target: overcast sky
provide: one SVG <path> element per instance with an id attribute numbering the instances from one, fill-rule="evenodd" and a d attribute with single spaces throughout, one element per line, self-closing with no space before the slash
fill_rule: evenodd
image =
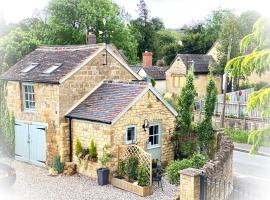
<path id="1" fill-rule="evenodd" d="M 157 16 L 162 18 L 167 28 L 178 28 L 185 24 L 202 19 L 208 15 L 212 10 L 219 8 L 231 8 L 235 9 L 238 13 L 242 12 L 246 10 L 255 10 L 261 13 L 263 16 L 270 17 L 269 4 L 266 0 L 146 0 L 146 3 L 151 11 L 151 16 L 153 17 Z M 17 22 L 22 19 L 26 17 L 31 17 L 36 9 L 43 9 L 47 4 L 49 0 L 0 0 L 0 12 L 3 11 L 6 22 Z M 137 17 L 137 4 L 139 0 L 112 0 L 115 2 L 124 7 L 130 13 L 133 18 Z"/>

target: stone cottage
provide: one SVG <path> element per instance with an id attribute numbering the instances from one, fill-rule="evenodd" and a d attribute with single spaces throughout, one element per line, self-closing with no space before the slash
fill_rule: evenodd
<path id="1" fill-rule="evenodd" d="M 15 158 L 23 161 L 42 166 L 51 163 L 54 156 L 59 154 L 64 162 L 72 159 L 73 155 L 72 151 L 74 143 L 72 139 L 78 137 L 83 133 L 85 141 L 95 136 L 98 144 L 102 141 L 112 144 L 125 144 L 126 131 L 133 133 L 136 128 L 136 142 L 147 149 L 147 133 L 151 143 L 150 134 L 156 135 L 157 131 L 160 135 L 159 145 L 162 149 L 159 155 L 163 160 L 169 160 L 171 155 L 171 148 L 168 142 L 168 131 L 174 128 L 174 118 L 175 112 L 154 89 L 140 83 L 141 77 L 132 71 L 125 60 L 114 46 L 103 44 L 89 44 L 83 45 L 40 47 L 33 51 L 3 74 L 0 79 L 7 81 L 7 103 L 9 112 L 15 117 Z M 88 105 L 82 108 L 80 104 L 88 100 L 88 96 L 91 101 L 99 90 L 103 92 L 97 98 L 105 98 L 113 100 L 119 99 L 119 103 L 123 102 L 123 107 L 111 104 L 108 111 L 104 110 L 109 107 L 99 107 L 99 103 L 92 107 Z M 117 96 L 121 94 L 121 89 L 116 90 L 113 83 L 103 83 L 104 80 L 125 81 L 130 82 L 135 81 L 139 84 L 118 84 L 124 89 L 126 85 L 130 86 L 122 98 Z M 147 120 L 151 123 L 160 123 L 160 127 L 142 132 L 141 126 L 142 120 Z M 111 123 L 82 117 L 90 114 L 95 113 L 97 117 L 104 116 L 115 121 Z M 115 114 L 119 114 L 119 120 L 114 119 Z M 161 117 L 162 112 L 167 119 Z M 83 113 L 78 113 L 78 108 Z M 98 146 L 99 152 L 102 147 Z M 74 116 L 75 113 L 81 116 Z"/>
<path id="2" fill-rule="evenodd" d="M 206 88 L 209 72 L 209 68 L 208 68 L 210 63 L 214 63 L 215 61 L 214 57 L 212 55 L 202 54 L 178 54 L 173 62 L 166 72 L 166 92 L 171 95 L 174 94 L 178 94 L 185 83 L 187 74 L 192 65 L 194 65 L 194 74 L 195 78 L 194 83 L 199 98 L 200 97 L 204 96 L 206 92 Z M 214 75 L 215 82 L 219 92 L 221 91 L 221 77 L 218 75 Z"/>
<path id="3" fill-rule="evenodd" d="M 170 141 L 170 135 L 173 131 L 175 126 L 175 117 L 177 114 L 175 111 L 149 83 L 143 82 L 128 82 L 104 81 L 99 87 L 92 91 L 79 101 L 66 115 L 71 120 L 72 141 L 80 140 L 84 147 L 88 147 L 89 141 L 93 139 L 96 143 L 98 156 L 102 156 L 102 150 L 105 144 L 110 146 L 115 159 L 110 164 L 111 170 L 116 170 L 117 162 L 118 146 L 132 144 L 136 144 L 152 154 L 152 159 L 158 159 L 166 163 L 173 159 L 173 147 Z M 100 163 L 90 163 L 88 170 L 79 167 L 79 171 L 92 177 L 96 177 L 96 168 L 100 167 Z M 75 151 L 75 143 L 73 143 L 73 151 Z M 73 160 L 76 160 L 75 155 Z"/>

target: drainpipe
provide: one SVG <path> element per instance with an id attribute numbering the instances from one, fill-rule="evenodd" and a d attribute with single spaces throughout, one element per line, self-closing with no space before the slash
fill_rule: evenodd
<path id="1" fill-rule="evenodd" d="M 73 149 L 72 146 L 73 143 L 72 138 L 72 118 L 69 118 L 69 133 L 70 145 L 69 149 L 70 147 L 70 162 L 72 162 Z"/>

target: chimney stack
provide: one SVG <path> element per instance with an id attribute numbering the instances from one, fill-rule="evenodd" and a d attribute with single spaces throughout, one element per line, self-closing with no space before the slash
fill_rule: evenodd
<path id="1" fill-rule="evenodd" d="M 87 36 L 87 44 L 96 44 L 96 35 L 92 33 L 89 33 Z"/>
<path id="2" fill-rule="evenodd" d="M 151 52 L 145 51 L 143 54 L 143 67 L 151 67 L 152 65 L 152 59 L 153 53 Z"/>

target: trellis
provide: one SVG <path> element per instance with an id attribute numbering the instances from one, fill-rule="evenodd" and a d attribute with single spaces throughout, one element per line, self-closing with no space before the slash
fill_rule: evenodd
<path id="1" fill-rule="evenodd" d="M 137 157 L 139 162 L 139 166 L 145 167 L 147 170 L 148 177 L 149 181 L 149 185 L 152 186 L 152 158 L 151 154 L 145 151 L 140 147 L 136 145 L 121 145 L 123 146 L 118 146 L 118 168 L 120 160 L 125 160 L 131 157 Z"/>

